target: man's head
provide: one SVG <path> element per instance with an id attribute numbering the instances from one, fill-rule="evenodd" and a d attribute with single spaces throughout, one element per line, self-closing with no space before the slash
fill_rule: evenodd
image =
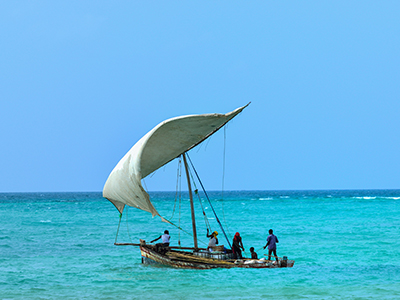
<path id="1" fill-rule="evenodd" d="M 164 234 L 169 234 L 169 232 L 170 231 L 166 230 L 165 229 Z"/>
<path id="2" fill-rule="evenodd" d="M 251 247 L 250 250 L 250 252 L 254 252 L 254 247 Z"/>
<path id="3" fill-rule="evenodd" d="M 271 228 L 269 231 L 269 234 L 273 234 L 273 230 Z"/>

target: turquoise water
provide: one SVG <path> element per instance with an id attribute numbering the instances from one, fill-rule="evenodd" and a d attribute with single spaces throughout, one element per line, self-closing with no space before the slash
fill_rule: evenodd
<path id="1" fill-rule="evenodd" d="M 253 246 L 261 257 L 265 252 L 259 249 L 264 245 L 270 227 L 279 238 L 278 256 L 285 255 L 296 261 L 293 268 L 283 269 L 238 269 L 184 270 L 142 265 L 139 248 L 130 246 L 114 246 L 119 218 L 119 214 L 112 204 L 101 197 L 100 193 L 41 193 L 0 194 L 0 299 L 208 299 L 212 298 L 249 299 L 400 299 L 400 190 L 366 191 L 249 191 L 225 192 L 222 201 L 220 193 L 209 193 L 216 211 L 231 237 L 237 230 L 241 233 L 246 251 Z M 170 231 L 172 244 L 177 245 L 179 239 L 184 247 L 193 245 L 191 236 L 137 209 L 129 208 L 122 218 L 118 242 L 137 242 L 141 238 L 148 241 L 158 236 L 166 229 Z M 150 193 L 160 213 L 169 219 L 175 206 L 172 222 L 191 232 L 187 198 L 176 202 L 174 193 Z M 197 224 L 202 246 L 207 242 L 206 229 L 198 202 Z M 208 203 L 202 200 L 213 229 L 219 231 L 220 244 L 228 245 L 215 222 Z M 177 211 L 180 205 L 183 212 Z"/>

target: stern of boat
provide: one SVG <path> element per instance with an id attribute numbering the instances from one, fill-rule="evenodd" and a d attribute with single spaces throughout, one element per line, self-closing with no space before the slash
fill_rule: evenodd
<path id="1" fill-rule="evenodd" d="M 146 244 L 145 240 L 140 239 L 140 247 L 142 262 L 144 264 L 158 264 L 156 260 L 154 260 L 154 255 L 151 250 L 152 245 L 146 245 Z"/>

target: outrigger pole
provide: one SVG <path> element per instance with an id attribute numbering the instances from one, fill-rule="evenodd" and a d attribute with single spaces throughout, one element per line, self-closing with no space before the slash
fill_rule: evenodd
<path id="1" fill-rule="evenodd" d="M 190 178 L 189 173 L 188 166 L 185 154 L 184 152 L 182 155 L 185 167 L 186 174 L 187 178 L 189 195 L 190 199 L 191 210 L 192 224 L 193 231 L 194 245 L 195 250 L 199 249 L 198 248 L 197 238 L 197 234 L 195 220 L 195 216 L 193 198 L 192 191 L 190 182 Z"/>

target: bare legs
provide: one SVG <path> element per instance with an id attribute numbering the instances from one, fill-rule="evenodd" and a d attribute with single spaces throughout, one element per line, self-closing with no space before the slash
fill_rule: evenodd
<path id="1" fill-rule="evenodd" d="M 269 249 L 268 252 L 268 260 L 271 260 L 271 254 L 273 253 L 275 258 L 277 262 L 279 261 L 276 253 L 276 249 Z"/>

